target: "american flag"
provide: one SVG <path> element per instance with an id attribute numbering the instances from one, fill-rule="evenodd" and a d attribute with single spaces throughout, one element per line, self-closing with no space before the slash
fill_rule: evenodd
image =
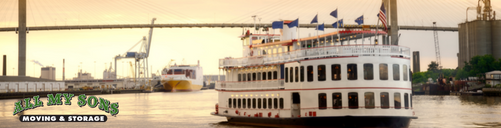
<path id="1" fill-rule="evenodd" d="M 384 3 L 382 3 L 379 14 L 378 15 L 379 19 L 383 24 L 385 28 L 385 31 L 387 31 L 387 23 L 386 19 L 387 21 L 386 16 L 386 12 L 384 7 Z"/>

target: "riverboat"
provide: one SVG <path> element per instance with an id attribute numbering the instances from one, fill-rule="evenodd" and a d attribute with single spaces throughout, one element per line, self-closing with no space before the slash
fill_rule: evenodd
<path id="1" fill-rule="evenodd" d="M 381 45 L 376 42 L 360 44 L 360 40 L 387 34 L 385 31 L 355 30 L 345 30 L 297 39 L 297 28 L 290 28 L 286 25 L 291 21 L 285 21 L 280 34 L 252 34 L 248 32 L 241 36 L 243 51 L 243 58 L 233 58 L 229 57 L 219 60 L 219 69 L 224 73 L 226 81 L 217 81 L 216 88 L 218 95 L 218 102 L 215 107 L 216 111 L 211 115 L 226 117 L 229 123 L 237 124 L 280 127 L 299 126 L 354 127 L 408 127 L 412 119 L 417 119 L 413 111 L 410 69 L 410 51 L 408 47 L 392 45 Z M 358 40 L 359 44 L 353 44 L 353 40 Z"/>

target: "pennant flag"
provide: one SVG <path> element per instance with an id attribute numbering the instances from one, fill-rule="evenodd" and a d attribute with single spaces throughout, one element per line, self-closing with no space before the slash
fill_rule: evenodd
<path id="1" fill-rule="evenodd" d="M 317 19 L 318 13 L 313 19 L 310 24 L 317 23 L 318 23 L 318 17 Z"/>
<path id="2" fill-rule="evenodd" d="M 343 26 L 343 19 L 342 19 L 332 24 L 332 25 L 334 28 L 338 28 L 338 26 L 341 27 Z M 338 25 L 339 24 L 339 25 Z"/>
<path id="3" fill-rule="evenodd" d="M 298 19 L 297 19 L 293 21 L 288 24 L 289 29 L 290 28 L 294 27 L 298 27 Z"/>
<path id="4" fill-rule="evenodd" d="M 384 3 L 382 3 L 380 10 L 378 14 L 379 19 L 383 24 L 385 28 L 385 31 L 387 31 L 387 27 L 386 16 L 386 12 L 384 7 Z"/>
<path id="5" fill-rule="evenodd" d="M 355 20 L 356 24 L 357 22 L 359 26 L 360 25 L 364 23 L 363 16 L 363 15 L 359 17 Z"/>
<path id="6" fill-rule="evenodd" d="M 316 31 L 317 30 L 319 30 L 324 31 L 324 23 L 320 25 L 317 25 Z"/>
<path id="7" fill-rule="evenodd" d="M 329 14 L 332 16 L 336 18 L 337 18 L 337 9 L 333 11 Z"/>
<path id="8" fill-rule="evenodd" d="M 283 21 L 276 21 L 272 22 L 272 28 L 275 29 L 283 29 Z"/>

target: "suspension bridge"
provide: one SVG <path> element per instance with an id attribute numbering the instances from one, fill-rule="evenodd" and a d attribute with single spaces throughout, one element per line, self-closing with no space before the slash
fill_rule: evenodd
<path id="1" fill-rule="evenodd" d="M 340 14 L 347 21 L 352 21 L 360 15 L 366 15 L 366 20 L 371 29 L 382 26 L 376 26 L 377 17 L 375 16 L 379 10 L 380 0 L 367 1 L 363 0 L 343 1 L 322 1 L 312 2 L 290 1 L 275 1 L 260 5 L 252 2 L 237 4 L 228 4 L 236 7 L 229 7 L 222 3 L 201 2 L 197 4 L 186 2 L 179 2 L 175 4 L 159 1 L 117 1 L 113 0 L 107 1 L 78 1 L 50 0 L 44 2 L 31 0 L 5 0 L 0 2 L 0 13 L 3 20 L 0 20 L 0 32 L 16 32 L 19 36 L 19 54 L 18 75 L 25 76 L 25 66 L 26 32 L 33 31 L 103 29 L 153 28 L 252 28 L 257 24 L 261 27 L 271 27 L 271 21 L 282 19 L 293 19 L 300 18 L 300 28 L 315 28 L 316 24 L 307 24 L 317 10 L 317 15 L 324 15 L 324 20 L 318 21 L 327 23 L 336 21 L 332 18 L 327 14 L 334 9 L 341 9 Z M 458 32 L 457 24 L 468 20 L 468 7 L 478 6 L 477 0 L 459 1 L 455 0 L 433 1 L 423 1 L 399 0 L 394 9 L 387 7 L 389 11 L 387 15 L 395 15 L 395 20 L 391 20 L 392 24 L 400 23 L 387 27 L 391 30 L 405 30 L 430 31 L 432 30 Z M 155 17 L 169 20 L 160 21 L 156 24 L 149 24 L 135 17 L 145 17 L 146 13 L 148 18 Z M 343 28 L 360 28 L 363 26 L 352 23 L 345 23 Z M 197 13 L 189 16 L 186 12 L 190 7 L 200 7 L 190 9 L 200 11 L 201 15 Z M 256 14 L 260 16 L 259 23 L 252 23 L 250 16 Z M 255 8 L 244 9 L 240 6 L 248 4 Z M 437 27 L 431 25 L 433 20 L 439 23 Z M 231 18 L 217 17 L 223 13 Z M 499 7 L 493 6 L 493 10 L 501 11 Z M 469 19 L 474 19 L 472 10 Z M 249 10 L 232 12 L 227 10 Z M 324 28 L 333 28 L 329 24 Z M 382 0 L 387 2 L 397 0 Z M 17 20 L 18 26 L 13 25 Z M 217 23 L 216 20 L 225 22 Z M 203 10 L 208 10 L 206 14 Z M 401 18 L 396 18 L 398 14 Z M 500 5 L 494 3 L 491 5 Z"/>

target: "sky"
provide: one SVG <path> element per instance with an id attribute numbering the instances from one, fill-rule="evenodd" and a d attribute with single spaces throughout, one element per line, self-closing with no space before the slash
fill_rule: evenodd
<path id="1" fill-rule="evenodd" d="M 299 18 L 300 23 L 310 23 L 313 17 L 318 14 L 319 22 L 329 25 L 337 20 L 328 14 L 338 8 L 339 17 L 343 19 L 345 24 L 355 24 L 354 20 L 359 16 L 364 15 L 365 24 L 376 24 L 378 11 L 381 4 L 381 0 L 317 0 L 313 1 L 293 0 L 255 0 L 251 1 L 229 0 L 108 0 L 28 0 L 27 11 L 27 26 L 54 26 L 77 25 L 120 24 L 150 24 L 153 17 L 157 18 L 156 23 L 253 23 L 252 15 L 257 15 L 256 23 L 268 23 L 279 20 L 293 20 Z M 30 31 L 27 35 L 27 55 L 26 72 L 27 76 L 40 77 L 40 66 L 30 61 L 35 60 L 46 66 L 56 66 L 56 79 L 62 80 L 62 59 L 66 60 L 66 79 L 75 77 L 79 69 L 92 74 L 96 78 L 102 78 L 104 70 L 108 68 L 114 56 L 124 53 L 145 36 L 147 36 L 149 29 L 113 29 Z M 203 74 L 218 74 L 218 60 L 225 57 L 242 57 L 241 39 L 237 37 L 242 34 L 242 28 L 154 28 L 153 33 L 149 62 L 154 73 L 166 66 L 170 60 L 174 59 L 176 64 L 196 64 L 198 60 L 204 69 Z M 447 27 L 455 27 L 466 20 L 465 9 L 477 5 L 477 0 L 398 0 L 398 20 L 400 25 L 421 26 L 431 26 L 435 20 L 438 26 Z M 433 31 L 417 31 L 401 30 L 400 46 L 410 47 L 412 51 L 420 51 L 422 71 L 426 70 L 429 63 L 435 59 Z M 439 38 L 442 64 L 444 68 L 457 68 L 458 38 L 458 32 L 438 32 Z M 0 32 L 0 55 L 7 55 L 7 75 L 17 75 L 18 43 L 17 39 L 18 35 L 14 32 Z M 17 0 L 0 0 L 0 27 L 17 27 Z M 117 61 L 117 76 L 127 76 L 131 74 L 128 59 Z M 492 0 L 493 11 L 501 12 L 501 0 Z M 301 28 L 301 38 L 315 33 L 314 29 Z M 471 20 L 475 18 L 475 11 L 469 11 L 467 19 Z M 326 29 L 325 33 L 336 31 L 334 29 Z"/>

